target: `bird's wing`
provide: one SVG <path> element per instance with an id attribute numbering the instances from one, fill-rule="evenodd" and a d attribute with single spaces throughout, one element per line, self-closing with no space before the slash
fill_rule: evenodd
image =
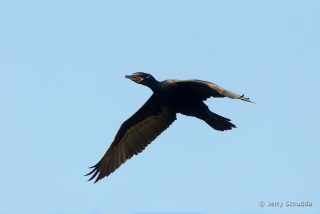
<path id="1" fill-rule="evenodd" d="M 86 175 L 90 175 L 93 174 L 89 180 L 91 180 L 97 176 L 95 183 L 104 177 L 108 176 L 134 155 L 136 155 L 144 150 L 146 146 L 150 143 L 176 120 L 176 114 L 175 110 L 164 102 L 161 98 L 154 94 L 153 94 L 141 108 L 121 125 L 113 141 L 103 157 L 97 164 L 92 167 L 94 169 Z"/>
<path id="2" fill-rule="evenodd" d="M 191 91 L 199 96 L 202 100 L 206 100 L 210 97 L 227 97 L 233 99 L 239 99 L 247 102 L 256 103 L 251 101 L 250 102 L 249 98 L 245 98 L 244 95 L 241 96 L 235 93 L 225 89 L 213 83 L 205 81 L 199 80 L 175 80 L 176 84 L 180 87 L 182 87 Z"/>

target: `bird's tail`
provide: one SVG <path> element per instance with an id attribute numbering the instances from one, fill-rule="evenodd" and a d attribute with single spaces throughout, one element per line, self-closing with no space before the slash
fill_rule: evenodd
<path id="1" fill-rule="evenodd" d="M 207 111 L 207 117 L 204 119 L 203 120 L 210 126 L 216 130 L 220 131 L 231 130 L 232 128 L 236 128 L 236 126 L 230 122 L 231 120 L 229 119 L 216 114 L 210 111 Z"/>

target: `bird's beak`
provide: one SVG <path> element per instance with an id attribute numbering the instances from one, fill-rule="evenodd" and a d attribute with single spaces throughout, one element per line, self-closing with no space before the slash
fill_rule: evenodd
<path id="1" fill-rule="evenodd" d="M 139 77 L 135 77 L 131 75 L 125 75 L 125 78 L 127 78 L 137 83 L 139 83 L 142 79 L 143 81 L 143 79 Z"/>

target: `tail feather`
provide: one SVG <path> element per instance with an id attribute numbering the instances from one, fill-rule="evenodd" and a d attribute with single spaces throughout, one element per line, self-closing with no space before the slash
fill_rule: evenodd
<path id="1" fill-rule="evenodd" d="M 208 117 L 204 119 L 203 120 L 210 126 L 216 130 L 220 131 L 231 130 L 232 128 L 236 128 L 236 126 L 230 122 L 228 121 L 232 121 L 230 119 L 223 117 L 212 112 L 208 111 L 207 114 Z"/>

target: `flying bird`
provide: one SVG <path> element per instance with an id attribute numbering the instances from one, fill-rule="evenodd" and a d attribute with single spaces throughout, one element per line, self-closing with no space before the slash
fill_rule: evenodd
<path id="1" fill-rule="evenodd" d="M 203 101 L 211 97 L 221 98 L 226 97 L 233 99 L 239 99 L 248 102 L 255 103 L 246 98 L 227 90 L 213 83 L 200 80 L 180 80 L 170 79 L 159 82 L 150 74 L 140 72 L 136 72 L 131 75 L 124 76 L 138 84 L 149 87 L 154 92 L 151 96 L 139 110 L 128 119 L 122 123 L 113 141 L 100 161 L 96 165 L 92 166 L 93 170 L 85 176 L 91 175 L 89 181 L 96 178 L 94 184 L 103 178 L 108 176 L 134 155 L 137 155 L 145 149 L 149 144 L 175 121 L 177 113 L 198 118 L 205 122 L 214 129 L 220 131 L 230 130 L 237 127 L 229 119 L 221 116 L 210 111 L 208 107 Z"/>

